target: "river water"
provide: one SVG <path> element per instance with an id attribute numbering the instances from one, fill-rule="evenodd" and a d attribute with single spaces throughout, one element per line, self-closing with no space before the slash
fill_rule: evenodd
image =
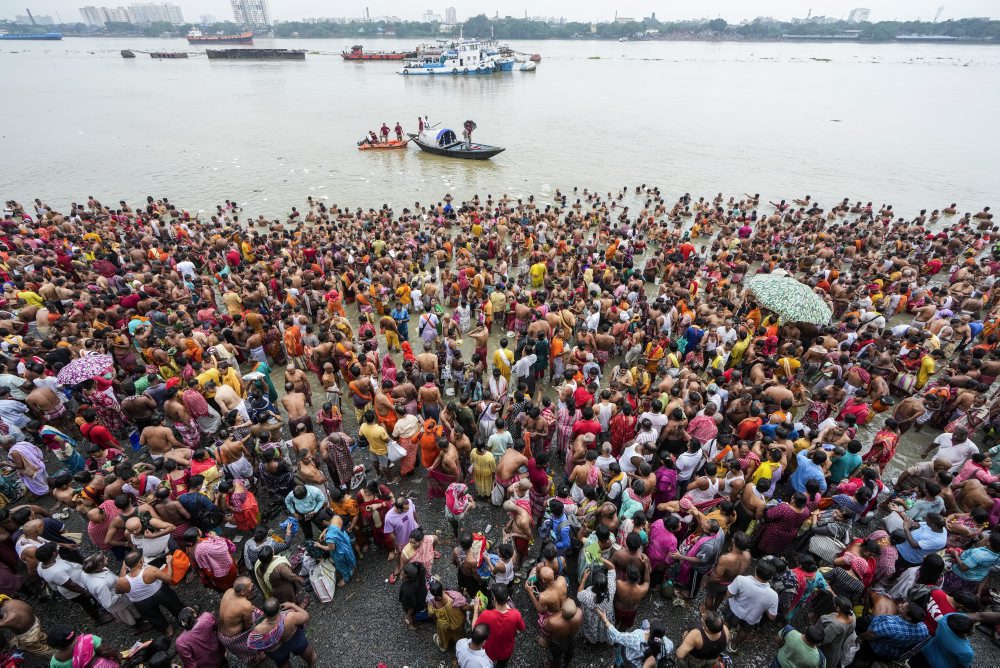
<path id="1" fill-rule="evenodd" d="M 958 202 L 961 209 L 975 211 L 997 200 L 1000 184 L 993 170 L 1000 131 L 994 117 L 1000 102 L 1000 50 L 989 46 L 659 42 L 632 43 L 563 41 L 512 44 L 516 49 L 543 54 L 538 72 L 438 78 L 398 76 L 394 63 L 347 63 L 337 55 L 349 40 L 258 40 L 257 45 L 309 49 L 305 62 L 210 62 L 202 55 L 183 60 L 121 59 L 119 49 L 203 51 L 179 39 L 66 39 L 61 42 L 9 42 L 0 44 L 4 89 L 0 184 L 5 200 L 40 197 L 58 207 L 92 194 L 105 201 L 164 195 L 188 210 L 210 209 L 227 196 L 244 203 L 247 213 L 281 214 L 310 195 L 353 206 L 404 205 L 441 199 L 444 194 L 545 195 L 575 186 L 607 191 L 643 183 L 660 185 L 669 201 L 686 191 L 698 195 L 762 193 L 764 200 L 812 195 L 823 204 L 844 197 L 893 203 L 901 214 Z M 419 150 L 358 152 L 354 144 L 368 130 L 400 121 L 409 132 L 423 113 L 454 128 L 470 117 L 479 124 L 476 140 L 508 147 L 489 163 L 455 161 L 422 154 Z M 414 40 L 381 40 L 364 44 L 373 49 L 412 49 Z"/>

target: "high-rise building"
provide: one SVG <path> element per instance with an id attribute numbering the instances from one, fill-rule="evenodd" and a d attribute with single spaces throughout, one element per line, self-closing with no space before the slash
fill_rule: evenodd
<path id="1" fill-rule="evenodd" d="M 448 7 L 445 11 L 445 22 L 449 24 L 453 24 L 457 23 L 457 10 L 453 7 Z"/>
<path id="2" fill-rule="evenodd" d="M 94 6 L 81 7 L 79 10 L 84 23 L 90 26 L 102 27 L 106 24 L 106 19 L 102 8 L 98 8 Z"/>
<path id="3" fill-rule="evenodd" d="M 851 10 L 848 16 L 848 21 L 852 23 L 858 23 L 868 21 L 870 14 L 870 9 L 866 8 L 856 8 Z"/>
<path id="4" fill-rule="evenodd" d="M 20 15 L 15 16 L 15 22 L 20 25 L 55 25 L 55 21 L 51 16 L 34 14 L 32 16 Z"/>
<path id="5" fill-rule="evenodd" d="M 132 3 L 128 9 L 134 18 L 134 23 L 141 25 L 147 25 L 158 22 L 163 22 L 175 25 L 179 25 L 184 23 L 183 15 L 179 6 L 171 3 Z"/>
<path id="6" fill-rule="evenodd" d="M 268 2 L 267 0 L 231 0 L 231 3 L 235 22 L 245 28 L 250 29 L 269 29 L 272 24 Z"/>

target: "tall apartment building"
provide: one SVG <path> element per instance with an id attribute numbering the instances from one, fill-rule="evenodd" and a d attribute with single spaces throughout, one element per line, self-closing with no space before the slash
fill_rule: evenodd
<path id="1" fill-rule="evenodd" d="M 267 0 L 231 0 L 231 3 L 235 22 L 241 26 L 248 29 L 268 29 L 273 25 Z"/>
<path id="2" fill-rule="evenodd" d="M 445 23 L 452 24 L 457 24 L 457 10 L 453 7 L 448 7 L 445 11 Z"/>

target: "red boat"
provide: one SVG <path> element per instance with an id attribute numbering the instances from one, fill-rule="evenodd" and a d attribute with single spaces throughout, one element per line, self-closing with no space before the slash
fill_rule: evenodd
<path id="1" fill-rule="evenodd" d="M 205 35 L 195 27 L 187 34 L 187 39 L 190 44 L 202 43 L 215 44 L 230 44 L 253 45 L 253 32 L 249 31 L 234 35 Z"/>
<path id="2" fill-rule="evenodd" d="M 364 52 L 362 45 L 353 45 L 350 51 L 344 51 L 340 54 L 344 60 L 353 61 L 400 61 L 406 59 L 416 58 L 418 52 Z"/>

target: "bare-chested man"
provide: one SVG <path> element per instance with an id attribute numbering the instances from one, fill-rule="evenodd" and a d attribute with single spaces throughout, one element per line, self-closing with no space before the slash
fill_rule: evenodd
<path id="1" fill-rule="evenodd" d="M 193 451 L 176 438 L 172 429 L 163 425 L 163 418 L 155 414 L 151 419 L 151 424 L 143 429 L 140 435 L 140 445 L 147 447 L 154 464 L 160 465 L 166 457 L 172 459 L 185 467 L 189 466 Z"/>
<path id="2" fill-rule="evenodd" d="M 247 665 L 257 665 L 265 660 L 263 653 L 249 648 L 247 644 L 247 638 L 254 625 L 254 615 L 262 613 L 253 605 L 254 585 L 250 578 L 244 576 L 236 579 L 232 588 L 225 592 L 220 603 L 218 631 L 220 641 L 224 647 Z"/>

